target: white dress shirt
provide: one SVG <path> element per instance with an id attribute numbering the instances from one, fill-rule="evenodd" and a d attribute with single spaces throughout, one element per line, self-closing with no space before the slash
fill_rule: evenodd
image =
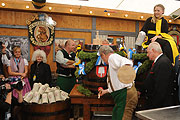
<path id="1" fill-rule="evenodd" d="M 115 91 L 125 88 L 125 87 L 130 88 L 131 88 L 133 83 L 127 84 L 125 84 L 119 81 L 117 74 L 118 69 L 124 65 L 129 64 L 127 65 L 133 66 L 133 62 L 130 60 L 115 53 L 110 55 L 108 60 L 109 66 L 109 73 L 108 73 L 110 76 L 111 82 L 114 89 L 114 91 Z M 108 78 L 107 77 L 108 91 L 109 93 L 113 92 L 110 85 Z"/>

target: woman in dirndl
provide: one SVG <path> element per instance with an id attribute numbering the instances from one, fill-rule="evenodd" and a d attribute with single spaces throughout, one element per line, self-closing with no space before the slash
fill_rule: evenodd
<path id="1" fill-rule="evenodd" d="M 28 92 L 31 90 L 31 89 L 27 75 L 28 71 L 28 61 L 26 59 L 22 58 L 21 53 L 21 48 L 18 46 L 17 46 L 13 48 L 13 55 L 10 59 L 8 65 L 7 64 L 8 68 L 9 78 L 20 78 L 22 82 L 23 89 L 19 91 L 23 92 L 22 93 L 22 97 L 23 96 Z M 18 113 L 16 112 L 21 110 L 15 108 L 17 108 L 16 106 L 19 106 L 18 100 L 18 91 L 14 89 L 13 92 L 13 102 L 11 108 L 12 113 L 11 113 L 12 115 L 10 116 L 15 117 L 13 116 Z M 21 107 L 17 107 L 19 108 Z M 13 119 L 15 119 L 14 117 Z"/>

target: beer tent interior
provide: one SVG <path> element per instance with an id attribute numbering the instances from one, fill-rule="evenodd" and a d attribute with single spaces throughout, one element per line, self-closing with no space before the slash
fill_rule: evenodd
<path id="1" fill-rule="evenodd" d="M 165 11 L 164 15 L 168 16 L 172 13 L 179 9 L 180 4 L 180 0 L 46 0 L 46 2 L 50 3 L 63 4 L 76 5 L 85 6 L 101 8 L 105 8 L 112 9 L 121 10 L 132 11 L 137 12 L 148 13 L 152 14 L 153 12 L 153 7 L 157 4 L 163 4 L 165 7 Z M 24 0 L 27 1 L 32 1 L 30 0 Z M 179 15 L 179 12 L 178 13 Z"/>

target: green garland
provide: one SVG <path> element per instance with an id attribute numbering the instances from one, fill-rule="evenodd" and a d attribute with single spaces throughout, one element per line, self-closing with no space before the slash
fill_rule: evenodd
<path id="1" fill-rule="evenodd" d="M 93 52 L 91 53 L 85 52 L 81 50 L 78 55 L 78 58 L 82 60 L 83 61 L 88 61 L 85 65 L 85 72 L 86 74 L 90 72 L 94 66 L 98 57 L 97 54 L 97 52 Z M 79 69 L 80 68 L 77 68 L 74 74 L 75 74 L 76 78 L 79 78 L 80 77 L 78 73 Z"/>
<path id="2" fill-rule="evenodd" d="M 149 60 L 145 60 L 141 66 L 139 68 L 137 72 L 137 76 L 138 75 L 142 74 L 146 72 L 151 68 L 153 61 Z"/>
<path id="3" fill-rule="evenodd" d="M 91 52 L 93 53 L 87 52 L 83 52 L 85 51 L 81 50 L 78 55 L 78 58 L 82 60 L 83 61 L 88 61 L 85 65 L 85 72 L 86 74 L 90 72 L 93 68 L 94 67 L 98 57 L 97 54 L 97 52 Z M 79 78 L 80 77 L 78 73 L 79 69 L 80 68 L 77 68 L 74 74 L 75 74 L 76 78 Z M 121 51 L 117 52 L 116 53 L 122 56 L 125 56 L 125 54 Z"/>
<path id="4" fill-rule="evenodd" d="M 114 52 L 124 57 L 126 56 L 124 52 L 122 51 L 117 51 L 119 52 Z"/>
<path id="5" fill-rule="evenodd" d="M 135 63 L 135 61 L 140 62 L 138 61 L 142 62 L 142 64 L 139 68 L 137 72 L 137 76 L 138 75 L 142 74 L 146 72 L 150 69 L 153 62 L 154 61 L 149 60 L 148 56 L 147 58 L 147 53 L 139 53 L 137 54 L 133 54 L 132 57 L 134 61 Z"/>
<path id="6" fill-rule="evenodd" d="M 78 58 L 82 60 L 82 61 L 85 60 L 97 59 L 98 55 L 97 57 L 97 52 L 91 52 L 93 53 L 87 52 L 83 52 L 85 51 L 81 50 L 78 55 Z"/>
<path id="7" fill-rule="evenodd" d="M 93 68 L 94 67 L 98 57 L 97 54 L 97 52 L 84 52 L 83 50 L 79 52 L 78 57 L 83 61 L 87 61 L 85 67 L 85 72 L 86 74 L 90 72 Z M 142 64 L 139 68 L 138 71 L 137 75 L 138 73 L 138 75 L 143 73 L 147 71 L 148 71 L 152 64 L 152 61 L 149 60 L 147 56 L 147 53 L 140 53 L 136 54 L 133 54 L 132 57 L 134 61 L 138 61 L 142 62 Z M 80 77 L 78 73 L 79 69 L 78 67 L 75 72 L 76 79 L 77 78 L 79 78 Z M 125 56 L 124 52 L 120 51 L 116 52 L 114 52 L 122 56 Z"/>
<path id="8" fill-rule="evenodd" d="M 148 59 L 147 54 L 148 53 L 136 53 L 138 54 L 133 54 L 132 57 L 132 59 L 137 61 L 141 60 L 145 60 Z"/>
<path id="9" fill-rule="evenodd" d="M 86 74 L 90 72 L 95 65 L 97 59 L 92 59 L 92 60 L 86 63 L 85 68 L 85 72 Z M 80 68 L 77 68 L 74 74 L 75 74 L 76 78 L 79 78 L 80 77 L 78 73 L 79 69 Z"/>
<path id="10" fill-rule="evenodd" d="M 83 87 L 83 85 L 79 85 L 78 87 L 77 85 L 77 89 L 78 91 L 86 96 L 90 97 L 90 96 L 94 94 L 90 91 L 90 90 Z"/>

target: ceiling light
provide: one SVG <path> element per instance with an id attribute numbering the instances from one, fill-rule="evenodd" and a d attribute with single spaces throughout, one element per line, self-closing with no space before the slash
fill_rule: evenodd
<path id="1" fill-rule="evenodd" d="M 140 16 L 140 19 L 143 19 L 144 17 L 145 16 Z"/>
<path id="2" fill-rule="evenodd" d="M 128 17 L 128 14 L 125 14 L 124 17 Z"/>
<path id="3" fill-rule="evenodd" d="M 72 13 L 72 9 L 68 10 L 71 12 L 69 13 Z"/>
<path id="4" fill-rule="evenodd" d="M 170 24 L 172 21 L 173 20 L 169 20 Z"/>
<path id="5" fill-rule="evenodd" d="M 5 3 L 0 4 L 4 7 L 5 5 Z"/>
<path id="6" fill-rule="evenodd" d="M 110 16 L 110 13 L 107 13 L 107 16 Z"/>
<path id="7" fill-rule="evenodd" d="M 49 7 L 49 10 L 52 10 L 52 7 Z"/>
<path id="8" fill-rule="evenodd" d="M 27 4 L 26 8 L 28 9 L 29 7 Z"/>
<path id="9" fill-rule="evenodd" d="M 90 11 L 89 10 L 89 14 L 92 14 L 94 12 Z"/>

